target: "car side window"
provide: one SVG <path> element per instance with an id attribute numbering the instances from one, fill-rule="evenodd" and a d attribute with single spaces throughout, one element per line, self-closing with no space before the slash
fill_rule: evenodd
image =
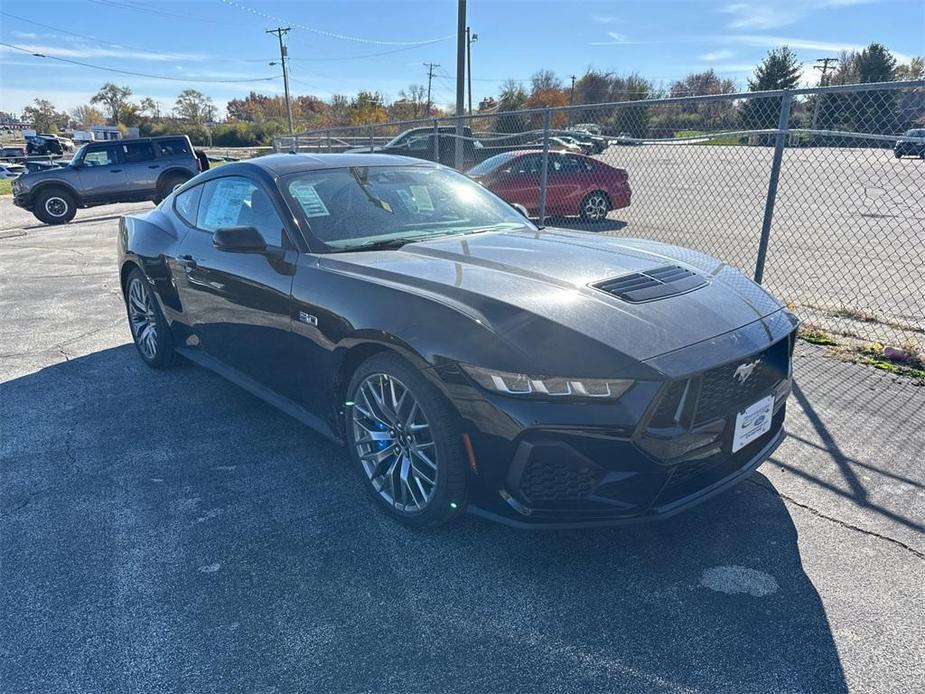
<path id="1" fill-rule="evenodd" d="M 203 189 L 203 185 L 197 185 L 175 196 L 174 203 L 174 209 L 177 215 L 185 222 L 191 226 L 195 226 L 198 212 L 199 204 Z"/>
<path id="2" fill-rule="evenodd" d="M 282 246 L 283 224 L 266 192 L 248 179 L 240 176 L 229 176 L 208 181 L 201 186 L 202 192 L 197 215 L 196 228 L 212 233 L 221 228 L 230 227 L 251 226 L 259 231 L 269 246 Z"/>
<path id="3" fill-rule="evenodd" d="M 521 175 L 536 175 L 540 173 L 541 165 L 541 157 L 534 155 L 530 155 L 518 158 L 512 165 L 510 169 L 512 174 Z"/>
<path id="4" fill-rule="evenodd" d="M 123 157 L 125 163 L 135 163 L 149 161 L 154 159 L 154 150 L 150 142 L 142 142 L 138 143 L 130 143 L 122 145 Z"/>
<path id="5" fill-rule="evenodd" d="M 432 136 L 425 135 L 411 139 L 408 143 L 409 149 L 415 151 L 426 151 L 431 148 L 430 141 L 432 140 Z"/>
<path id="6" fill-rule="evenodd" d="M 185 155 L 192 155 L 185 139 L 181 138 L 176 139 L 164 140 L 157 141 L 156 145 L 158 149 L 159 156 L 164 157 L 169 157 Z"/>
<path id="7" fill-rule="evenodd" d="M 561 157 L 563 161 L 563 170 L 570 172 L 587 172 L 591 171 L 591 165 L 585 160 L 573 155 L 565 155 Z"/>
<path id="8" fill-rule="evenodd" d="M 117 163 L 115 149 L 111 147 L 102 147 L 104 148 L 90 149 L 85 155 L 82 163 L 86 166 L 109 166 Z"/>

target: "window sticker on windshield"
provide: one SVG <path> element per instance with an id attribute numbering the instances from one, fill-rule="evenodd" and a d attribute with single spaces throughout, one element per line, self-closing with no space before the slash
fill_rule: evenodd
<path id="1" fill-rule="evenodd" d="M 227 178 L 218 182 L 207 207 L 203 227 L 212 230 L 237 225 L 240 212 L 245 200 L 249 195 L 253 187 L 248 181 L 234 178 Z"/>
<path id="2" fill-rule="evenodd" d="M 427 186 L 423 185 L 411 185 L 409 188 L 414 198 L 415 203 L 418 210 L 432 212 L 434 211 L 434 206 L 428 190 Z"/>
<path id="3" fill-rule="evenodd" d="M 413 196 L 408 190 L 400 189 L 395 191 L 404 206 L 409 212 L 414 213 L 419 212 L 419 208 Z"/>
<path id="4" fill-rule="evenodd" d="M 330 213 L 316 190 L 314 185 L 300 181 L 296 181 L 291 184 L 289 188 L 290 192 L 300 204 L 307 219 L 308 218 L 330 216 Z"/>

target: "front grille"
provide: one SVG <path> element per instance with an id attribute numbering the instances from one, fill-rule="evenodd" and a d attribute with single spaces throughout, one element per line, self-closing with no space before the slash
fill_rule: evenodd
<path id="1" fill-rule="evenodd" d="M 520 487 L 523 494 L 532 502 L 539 500 L 572 500 L 586 498 L 597 484 L 598 471 L 590 466 L 577 466 L 550 458 L 534 457 L 527 466 L 520 481 Z"/>
<path id="2" fill-rule="evenodd" d="M 790 347 L 790 340 L 784 339 L 763 351 L 710 370 L 693 377 L 669 383 L 648 424 L 649 429 L 661 429 L 679 426 L 687 428 L 721 417 L 751 404 L 770 392 L 787 377 Z M 740 368 L 740 377 L 735 375 Z M 744 374 L 750 370 L 746 379 Z"/>
<path id="3" fill-rule="evenodd" d="M 750 404 L 767 394 L 779 383 L 787 377 L 789 355 L 789 341 L 784 339 L 763 352 L 705 372 L 702 376 L 699 396 L 694 419 L 695 424 L 726 415 L 733 408 Z"/>
<path id="4" fill-rule="evenodd" d="M 628 302 L 637 303 L 669 297 L 707 285 L 707 280 L 694 272 L 678 266 L 664 266 L 658 268 L 605 281 L 593 286 Z"/>

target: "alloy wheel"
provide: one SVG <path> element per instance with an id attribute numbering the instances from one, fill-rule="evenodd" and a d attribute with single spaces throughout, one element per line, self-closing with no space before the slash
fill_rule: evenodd
<path id="1" fill-rule="evenodd" d="M 56 218 L 60 218 L 66 215 L 68 210 L 68 204 L 62 197 L 55 196 L 47 198 L 44 205 L 45 210 L 49 215 Z"/>
<path id="2" fill-rule="evenodd" d="M 144 357 L 150 361 L 157 356 L 157 321 L 151 293 L 142 281 L 136 277 L 130 281 L 127 294 L 127 300 L 130 325 L 135 342 Z"/>
<path id="3" fill-rule="evenodd" d="M 384 373 L 374 373 L 365 378 L 356 389 L 351 409 L 351 422 L 354 444 L 363 469 L 374 489 L 383 499 L 397 510 L 408 513 L 424 511 L 433 496 L 437 482 L 437 451 L 425 413 L 409 389 L 395 377 Z"/>
<path id="4" fill-rule="evenodd" d="M 600 193 L 595 193 L 588 197 L 585 202 L 583 210 L 587 219 L 591 221 L 599 221 L 607 216 L 608 208 L 607 200 L 604 195 Z"/>

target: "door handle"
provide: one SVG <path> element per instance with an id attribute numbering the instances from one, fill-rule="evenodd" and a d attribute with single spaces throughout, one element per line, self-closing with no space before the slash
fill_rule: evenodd
<path id="1" fill-rule="evenodd" d="M 155 164 L 156 165 L 149 165 L 148 168 L 150 169 L 154 169 L 159 168 L 159 165 Z"/>
<path id="2" fill-rule="evenodd" d="M 177 259 L 178 264 L 188 270 L 196 269 L 197 265 L 197 261 L 190 255 L 183 255 L 181 256 L 177 256 L 176 261 Z"/>
<path id="3" fill-rule="evenodd" d="M 122 169 L 111 169 L 110 172 L 114 173 L 121 172 L 122 172 Z"/>

